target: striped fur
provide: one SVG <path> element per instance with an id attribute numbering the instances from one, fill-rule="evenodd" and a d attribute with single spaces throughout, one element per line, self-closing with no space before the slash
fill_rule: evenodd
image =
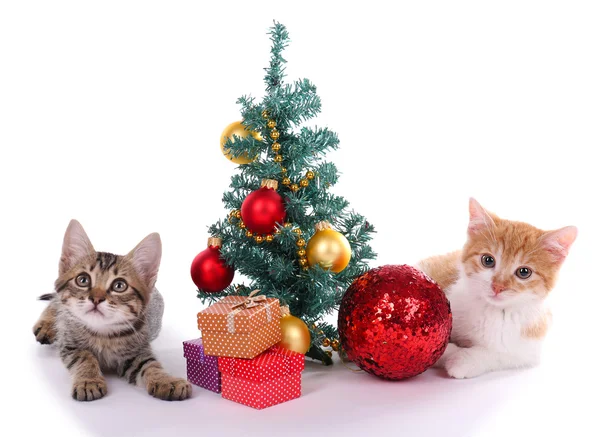
<path id="1" fill-rule="evenodd" d="M 150 336 L 146 315 L 160 260 L 160 239 L 156 233 L 147 237 L 127 255 L 120 256 L 104 252 L 95 252 L 81 225 L 73 220 L 67 229 L 54 294 L 39 297 L 44 300 L 50 300 L 48 307 L 44 310 L 33 330 L 37 340 L 43 344 L 54 344 L 58 347 L 61 359 L 73 378 L 72 398 L 82 401 L 90 401 L 106 396 L 107 389 L 102 370 L 114 370 L 128 382 L 146 388 L 149 394 L 164 400 L 183 400 L 191 395 L 191 386 L 185 379 L 175 378 L 166 373 L 154 356 L 149 343 Z"/>

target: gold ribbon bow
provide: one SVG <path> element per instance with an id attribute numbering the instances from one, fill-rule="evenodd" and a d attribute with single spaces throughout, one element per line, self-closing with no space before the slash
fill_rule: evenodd
<path id="1" fill-rule="evenodd" d="M 252 291 L 248 297 L 243 301 L 237 304 L 232 305 L 231 309 L 243 308 L 246 309 L 252 308 L 256 306 L 262 305 L 267 299 L 265 295 L 254 296 L 261 291 L 257 289 Z"/>

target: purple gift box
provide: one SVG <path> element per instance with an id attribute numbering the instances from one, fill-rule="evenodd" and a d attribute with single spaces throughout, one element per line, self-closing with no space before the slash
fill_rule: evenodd
<path id="1" fill-rule="evenodd" d="M 187 378 L 191 383 L 217 393 L 221 393 L 221 375 L 218 369 L 218 362 L 217 357 L 204 355 L 204 350 L 201 338 L 183 342 L 184 356 L 187 360 Z"/>

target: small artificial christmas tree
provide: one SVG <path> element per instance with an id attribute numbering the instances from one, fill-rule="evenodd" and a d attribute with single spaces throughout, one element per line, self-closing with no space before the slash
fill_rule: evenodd
<path id="1" fill-rule="evenodd" d="M 305 79 L 289 84 L 284 83 L 284 60 L 282 53 L 289 41 L 288 32 L 283 25 L 276 23 L 269 31 L 272 43 L 270 66 L 265 70 L 266 95 L 260 103 L 248 95 L 238 99 L 247 134 L 229 136 L 222 143 L 225 154 L 235 162 L 244 162 L 239 168 L 240 172 L 232 177 L 230 191 L 224 192 L 223 203 L 231 212 L 227 219 L 219 221 L 208 229 L 212 236 L 221 239 L 221 256 L 225 263 L 250 279 L 250 285 L 231 285 L 219 292 L 198 291 L 198 297 L 204 302 L 213 302 L 227 295 L 247 295 L 256 288 L 265 296 L 278 298 L 283 305 L 287 305 L 291 314 L 302 319 L 311 330 L 311 344 L 307 356 L 331 365 L 331 352 L 322 348 L 331 345 L 335 351 L 339 343 L 336 328 L 323 321 L 323 317 L 338 310 L 343 294 L 355 278 L 368 270 L 367 261 L 376 257 L 368 243 L 374 228 L 364 217 L 348 209 L 349 201 L 328 191 L 339 179 L 335 164 L 323 160 L 325 153 L 338 147 L 339 140 L 335 133 L 325 128 L 299 127 L 320 112 L 321 102 L 314 85 Z"/>

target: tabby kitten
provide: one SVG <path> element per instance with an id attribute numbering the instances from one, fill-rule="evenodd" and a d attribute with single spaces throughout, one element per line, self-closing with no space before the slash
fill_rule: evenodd
<path id="1" fill-rule="evenodd" d="M 161 258 L 161 242 L 158 233 L 150 234 L 125 256 L 119 256 L 103 252 L 96 252 L 80 223 L 72 219 L 65 233 L 59 267 L 59 276 L 55 283 L 56 293 L 40 297 L 51 301 L 33 328 L 37 341 L 43 344 L 55 343 L 59 349 L 61 359 L 73 377 L 72 397 L 80 401 L 92 401 L 103 397 L 108 392 L 102 370 L 114 370 L 130 383 L 145 387 L 152 396 L 166 400 L 182 400 L 191 396 L 191 385 L 184 379 L 173 377 L 166 373 L 153 355 L 149 342 L 157 333 L 159 326 L 148 317 L 155 307 L 162 304 L 160 296 L 154 287 Z"/>
<path id="2" fill-rule="evenodd" d="M 451 342 L 436 366 L 445 368 L 450 376 L 456 378 L 469 378 L 495 370 L 533 366 L 539 362 L 542 341 L 546 333 L 551 316 L 544 304 L 544 300 L 555 285 L 560 267 L 577 235 L 577 229 L 572 226 L 553 231 L 542 231 L 526 223 L 504 220 L 487 211 L 475 200 L 471 199 L 467 242 L 461 251 L 420 261 L 418 267 L 436 281 L 445 291 L 450 301 L 453 315 Z"/>

